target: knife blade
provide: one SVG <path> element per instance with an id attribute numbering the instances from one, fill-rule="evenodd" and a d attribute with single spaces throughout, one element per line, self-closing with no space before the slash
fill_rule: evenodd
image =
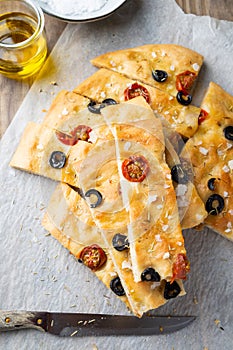
<path id="1" fill-rule="evenodd" d="M 65 337 L 68 336 L 97 336 L 120 335 L 153 335 L 171 333 L 179 330 L 187 326 L 195 320 L 195 316 L 144 316 L 140 318 L 133 316 L 114 315 L 102 314 L 74 313 L 42 312 L 30 311 L 0 311 L 0 331 L 17 330 L 28 328 L 34 329 Z"/>

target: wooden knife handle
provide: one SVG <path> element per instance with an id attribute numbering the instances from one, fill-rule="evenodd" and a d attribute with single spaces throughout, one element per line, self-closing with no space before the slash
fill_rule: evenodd
<path id="1" fill-rule="evenodd" d="M 46 312 L 37 312 L 15 311 L 0 311 L 0 331 L 18 330 L 27 328 L 31 328 L 42 331 L 46 331 L 47 329 L 47 316 Z"/>

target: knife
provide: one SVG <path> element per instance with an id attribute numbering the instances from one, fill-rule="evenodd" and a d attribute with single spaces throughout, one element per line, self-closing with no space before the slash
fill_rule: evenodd
<path id="1" fill-rule="evenodd" d="M 59 336 L 97 336 L 120 335 L 153 335 L 171 333 L 179 330 L 187 326 L 193 321 L 195 320 L 195 316 L 144 316 L 140 318 L 133 316 L 114 315 L 102 314 L 72 313 L 44 312 L 24 311 L 0 311 L 0 331 L 17 330 L 29 328 L 47 332 Z"/>

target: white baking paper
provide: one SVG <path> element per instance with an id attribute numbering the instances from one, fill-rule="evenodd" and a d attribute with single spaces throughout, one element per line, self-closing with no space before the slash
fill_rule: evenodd
<path id="1" fill-rule="evenodd" d="M 64 31 L 40 75 L 27 95 L 1 142 L 0 157 L 0 172 L 1 190 L 0 194 L 1 212 L 0 223 L 1 227 L 0 246 L 0 310 L 39 310 L 119 314 L 128 314 L 124 304 L 119 300 L 96 279 L 89 270 L 81 265 L 51 236 L 47 236 L 40 223 L 49 197 L 55 186 L 53 181 L 11 169 L 8 164 L 19 141 L 24 128 L 28 121 L 40 122 L 54 97 L 62 89 L 72 89 L 96 70 L 89 62 L 90 59 L 104 52 L 151 43 L 173 43 L 180 44 L 195 50 L 204 55 L 205 63 L 198 80 L 194 102 L 199 104 L 208 85 L 211 80 L 219 84 L 228 92 L 233 94 L 233 23 L 210 18 L 184 14 L 174 0 L 128 0 L 125 5 L 109 18 L 98 22 L 82 24 L 69 24 Z M 169 335 L 151 336 L 109 337 L 61 338 L 31 330 L 0 334 L 0 349 L 8 350 L 17 349 L 50 350 L 54 349 L 85 350 L 142 349 L 182 350 L 186 349 L 199 350 L 231 350 L 233 346 L 233 243 L 206 229 L 199 232 L 191 230 L 185 233 L 188 256 L 191 262 L 191 271 L 185 285 L 187 295 L 170 301 L 167 305 L 156 310 L 155 314 L 164 315 L 194 315 L 198 318 L 188 327 L 180 331 Z"/>

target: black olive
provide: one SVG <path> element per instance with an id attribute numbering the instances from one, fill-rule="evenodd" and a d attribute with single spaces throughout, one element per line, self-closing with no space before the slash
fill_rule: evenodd
<path id="1" fill-rule="evenodd" d="M 152 76 L 154 79 L 155 80 L 158 82 L 163 82 L 167 80 L 168 76 L 167 72 L 162 70 L 152 70 Z"/>
<path id="2" fill-rule="evenodd" d="M 110 105 L 114 105 L 118 103 L 113 99 L 111 98 L 106 98 L 108 99 L 103 100 L 101 104 L 102 105 L 104 105 L 100 108 L 105 108 L 103 107 Z"/>
<path id="3" fill-rule="evenodd" d="M 172 282 L 174 283 L 166 282 L 164 292 L 164 297 L 166 300 L 171 299 L 176 297 L 180 294 L 181 290 L 180 286 L 179 285 L 176 281 Z"/>
<path id="4" fill-rule="evenodd" d="M 224 208 L 224 199 L 218 194 L 213 194 L 207 199 L 205 207 L 207 212 L 211 215 L 215 215 L 215 216 L 219 214 Z"/>
<path id="5" fill-rule="evenodd" d="M 97 197 L 97 201 L 95 203 L 91 203 L 90 206 L 91 208 L 95 208 L 101 204 L 102 200 L 102 194 L 98 191 L 94 189 L 92 189 L 88 190 L 85 194 L 85 197 L 90 197 L 91 195 L 95 195 Z"/>
<path id="6" fill-rule="evenodd" d="M 176 97 L 178 102 L 183 105 L 187 106 L 188 105 L 192 102 L 192 96 L 188 94 L 187 95 L 185 94 L 181 91 L 178 92 Z"/>
<path id="7" fill-rule="evenodd" d="M 113 247 L 118 251 L 122 251 L 129 248 L 129 244 L 127 236 L 122 234 L 118 234 L 114 235 L 114 236 L 112 240 Z"/>
<path id="8" fill-rule="evenodd" d="M 231 141 L 233 141 L 233 126 L 227 126 L 224 130 L 223 129 L 225 138 Z"/>
<path id="9" fill-rule="evenodd" d="M 210 190 L 213 191 L 215 190 L 215 184 L 216 178 L 210 178 L 208 181 L 207 185 Z"/>
<path id="10" fill-rule="evenodd" d="M 92 113 L 96 114 L 100 114 L 101 112 L 101 104 L 97 104 L 95 101 L 91 101 L 87 106 L 88 110 Z"/>
<path id="11" fill-rule="evenodd" d="M 111 289 L 116 295 L 121 296 L 125 295 L 125 293 L 124 289 L 122 285 L 119 277 L 115 277 L 117 278 L 112 279 L 110 283 L 110 287 Z"/>
<path id="12" fill-rule="evenodd" d="M 50 156 L 49 163 L 53 168 L 60 169 L 64 167 L 66 162 L 66 156 L 63 152 L 59 151 L 54 151 Z"/>
<path id="13" fill-rule="evenodd" d="M 148 281 L 159 282 L 160 280 L 160 275 L 152 268 L 146 268 L 141 274 L 141 280 L 144 281 Z"/>
<path id="14" fill-rule="evenodd" d="M 182 167 L 181 164 L 177 164 L 172 167 L 171 172 L 172 180 L 176 182 L 177 183 L 182 184 L 186 184 L 189 180 L 188 176 L 186 172 Z"/>

